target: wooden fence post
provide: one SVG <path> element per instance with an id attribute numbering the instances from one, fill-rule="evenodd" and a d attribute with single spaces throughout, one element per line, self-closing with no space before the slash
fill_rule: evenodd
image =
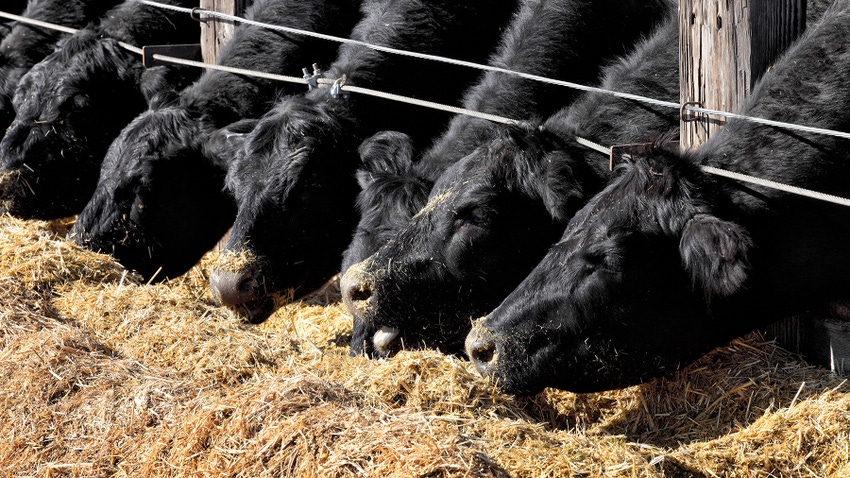
<path id="1" fill-rule="evenodd" d="M 758 78 L 768 69 L 770 65 L 805 29 L 805 0 L 679 0 L 680 37 L 680 103 L 696 103 L 706 108 L 736 113 Z M 781 320 L 767 327 L 764 334 L 790 351 L 804 355 L 809 362 L 827 367 L 840 373 L 850 372 L 850 303 L 826 304 L 819 309 Z M 725 125 L 724 117 L 686 112 L 680 124 L 682 151 L 698 147 Z"/>
<path id="2" fill-rule="evenodd" d="M 215 63 L 221 48 L 232 35 L 234 26 L 233 22 L 218 18 L 213 18 L 201 16 L 201 49 L 204 62 L 209 63 Z M 236 16 L 242 16 L 249 0 L 200 0 L 200 8 Z"/>
<path id="3" fill-rule="evenodd" d="M 738 113 L 742 101 L 749 93 L 754 83 L 781 52 L 785 50 L 802 32 L 805 26 L 805 0 L 680 0 L 679 7 L 680 35 L 680 99 L 683 104 L 695 102 L 706 108 Z M 681 149 L 686 150 L 702 144 L 725 123 L 723 117 L 700 114 L 687 114 L 694 117 L 694 121 L 682 121 L 681 126 Z"/>
<path id="4" fill-rule="evenodd" d="M 232 35 L 235 26 L 233 22 L 218 18 L 201 17 L 201 48 L 204 63 L 216 63 L 220 49 Z M 236 16 L 242 16 L 250 0 L 200 0 L 200 8 Z M 220 252 L 224 249 L 229 235 L 229 230 L 213 248 L 213 251 Z"/>

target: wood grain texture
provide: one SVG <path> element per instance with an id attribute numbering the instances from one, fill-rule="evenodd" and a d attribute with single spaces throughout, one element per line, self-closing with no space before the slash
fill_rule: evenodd
<path id="1" fill-rule="evenodd" d="M 733 112 L 737 112 L 755 82 L 769 66 L 803 31 L 805 24 L 805 2 L 801 0 L 731 0 L 720 2 L 713 0 L 681 0 L 679 9 L 680 23 L 680 99 L 682 103 L 697 102 L 707 108 Z M 725 118 L 698 114 L 695 121 L 681 122 L 681 149 L 686 150 L 699 146 L 724 125 Z"/>
<path id="2" fill-rule="evenodd" d="M 206 18 L 202 16 L 201 27 L 201 36 L 202 54 L 205 62 L 210 63 L 215 63 L 221 48 L 232 35 L 234 26 L 233 22 L 218 18 Z M 249 0 L 200 0 L 200 8 L 232 15 L 242 16 Z"/>

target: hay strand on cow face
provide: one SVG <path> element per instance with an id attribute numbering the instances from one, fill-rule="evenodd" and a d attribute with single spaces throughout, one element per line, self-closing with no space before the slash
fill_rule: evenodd
<path id="1" fill-rule="evenodd" d="M 63 240 L 66 223 L 23 222 L 0 217 L 0 375 L 0 461 L 12 476 L 459 476 L 741 476 L 843 476 L 850 473 L 850 392 L 846 383 L 825 370 L 812 367 L 754 334 L 717 350 L 677 374 L 647 384 L 613 392 L 578 395 L 551 389 L 528 399 L 501 394 L 493 384 L 480 378 L 465 360 L 431 351 L 406 351 L 389 360 L 373 361 L 347 355 L 350 319 L 338 303 L 319 298 L 285 305 L 262 325 L 247 325 L 212 300 L 206 283 L 212 254 L 188 274 L 165 283 L 145 285 L 106 256 L 85 252 Z"/>
<path id="2" fill-rule="evenodd" d="M 206 268 L 210 270 L 218 270 L 232 272 L 239 272 L 243 270 L 249 265 L 255 262 L 257 258 L 254 254 L 243 249 L 238 252 L 226 251 L 222 252 L 217 255 L 211 255 Z"/>

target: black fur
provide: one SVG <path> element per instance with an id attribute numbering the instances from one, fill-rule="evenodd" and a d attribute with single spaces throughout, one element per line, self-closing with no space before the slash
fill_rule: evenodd
<path id="1" fill-rule="evenodd" d="M 5 131 L 15 116 L 11 101 L 19 80 L 31 67 L 53 51 L 57 41 L 67 35 L 56 30 L 33 26 L 17 22 L 12 27 L 10 32 L 0 41 L 0 131 Z M 122 0 L 30 0 L 21 16 L 73 28 L 81 28 L 90 22 L 96 21 L 109 9 L 118 4 Z"/>
<path id="2" fill-rule="evenodd" d="M 407 225 L 413 213 L 419 210 L 427 201 L 433 182 L 414 173 L 414 154 L 412 141 L 408 135 L 395 131 L 383 131 L 371 137 L 362 143 L 358 150 L 363 166 L 357 170 L 356 175 L 361 190 L 357 195 L 356 208 L 359 214 L 359 221 L 353 237 L 343 256 L 341 271 L 344 275 L 350 266 L 370 256 L 395 233 Z"/>
<path id="3" fill-rule="evenodd" d="M 242 157 L 237 157 L 228 175 L 228 187 L 236 196 L 240 209 L 225 250 L 229 253 L 249 252 L 256 260 L 238 274 L 212 273 L 212 285 L 224 302 L 247 311 L 249 320 L 264 320 L 271 311 L 274 296 L 293 288 L 297 296 L 316 288 L 338 272 L 340 257 L 349 242 L 357 218 L 353 207 L 358 187 L 353 177 L 358 164 L 357 145 L 367 136 L 391 127 L 408 132 L 414 140 L 423 143 L 438 133 L 448 118 L 444 113 L 354 93 L 348 97 L 332 98 L 329 88 L 320 88 L 301 96 L 287 97 L 259 121 L 253 133 L 248 135 Z M 352 38 L 382 45 L 482 62 L 492 51 L 502 28 L 515 8 L 515 0 L 476 0 L 461 2 L 454 0 L 368 0 L 362 4 L 363 20 L 353 31 Z M 347 84 L 453 104 L 476 76 L 475 70 L 376 51 L 359 45 L 344 45 L 324 77 L 333 79 L 345 76 Z"/>
<path id="4" fill-rule="evenodd" d="M 678 125 L 678 111 L 669 108 L 651 107 L 599 93 L 588 93 L 571 106 L 564 108 L 538 127 L 493 127 L 492 139 L 450 167 L 436 182 L 427 205 L 371 257 L 350 268 L 340 283 L 343 297 L 356 319 L 352 352 L 381 356 L 405 347 L 437 347 L 446 352 L 460 352 L 472 318 L 490 311 L 522 280 L 559 236 L 572 214 L 603 186 L 609 174 L 607 156 L 574 143 L 578 136 L 606 145 L 633 143 Z M 602 88 L 676 101 L 678 94 L 678 32 L 674 12 L 650 39 L 639 43 L 631 55 L 606 68 Z M 371 337 L 381 326 L 399 329 L 399 338 L 384 350 L 376 350 Z"/>
<path id="5" fill-rule="evenodd" d="M 133 120 L 111 145 L 101 169 L 99 182 L 91 199 L 81 213 L 70 234 L 79 243 L 93 249 L 113 253 L 123 265 L 150 278 L 161 268 L 156 278 L 174 277 L 184 272 L 221 238 L 236 216 L 232 196 L 224 191 L 225 165 L 211 147 L 219 143 L 210 139 L 214 131 L 243 118 L 257 118 L 268 109 L 278 94 L 303 90 L 303 86 L 210 70 L 176 97 L 172 94 L 154 95 L 150 101 L 150 109 Z M 304 65 L 326 62 L 333 58 L 338 46 L 331 42 L 240 24 L 220 54 L 218 62 L 223 65 L 284 74 L 298 74 Z M 300 1 L 290 0 L 256 0 L 245 15 L 260 22 L 284 25 L 335 35 L 346 35 L 356 21 L 357 4 L 355 0 Z"/>
<path id="6" fill-rule="evenodd" d="M 6 0 L 0 10 L 4 12 L 19 15 L 23 12 L 27 5 L 28 1 L 26 0 Z M 0 21 L 0 41 L 13 29 L 15 21 L 3 18 Z"/>
<path id="7" fill-rule="evenodd" d="M 721 132 L 691 154 L 650 151 L 620 165 L 613 182 L 574 217 L 563 236 L 526 280 L 468 336 L 467 351 L 482 373 L 496 377 L 501 388 L 518 393 L 533 393 L 547 386 L 576 391 L 604 390 L 638 383 L 684 366 L 709 350 L 769 322 L 833 301 L 848 299 L 850 256 L 846 245 L 850 232 L 850 210 L 846 207 L 705 174 L 703 164 L 846 197 L 850 196 L 850 140 L 763 126 L 731 119 Z M 743 111 L 751 116 L 850 132 L 850 10 L 850 0 L 837 0 L 819 24 L 813 25 L 757 84 Z"/>
<path id="8" fill-rule="evenodd" d="M 146 71 L 138 55 L 119 46 L 119 41 L 139 46 L 158 44 L 196 42 L 200 34 L 199 25 L 186 14 L 159 9 L 128 0 L 106 14 L 98 26 L 84 29 L 60 43 L 58 49 L 33 67 L 21 80 L 13 101 L 17 116 L 0 143 L 0 172 L 5 173 L 0 180 L 0 209 L 19 217 L 47 219 L 79 213 L 94 191 L 101 163 L 109 145 L 124 126 L 146 108 L 145 92 L 161 81 L 155 88 L 182 88 L 199 76 L 199 69 L 184 67 L 159 67 Z M 195 0 L 172 0 L 171 4 L 184 7 L 195 6 Z"/>
<path id="9" fill-rule="evenodd" d="M 626 52 L 640 36 L 650 31 L 677 3 L 667 0 L 611 0 L 597 1 L 575 0 L 524 0 L 488 64 L 493 66 L 583 84 L 597 83 L 602 65 Z M 414 156 L 412 145 L 400 145 L 405 139 L 402 135 L 392 138 L 398 144 L 385 152 L 404 156 L 377 158 L 375 148 L 367 148 L 374 153 L 362 158 L 364 165 L 359 174 L 362 191 L 358 195 L 358 207 L 361 217 L 353 239 L 343 258 L 342 271 L 371 255 L 399 228 L 392 224 L 404 225 L 403 213 L 409 218 L 424 205 L 429 189 L 445 169 L 497 135 L 497 129 L 489 121 L 465 115 L 455 115 L 446 130 L 421 156 Z M 520 120 L 535 120 L 548 117 L 580 95 L 579 90 L 546 84 L 499 72 L 486 72 L 464 96 L 463 105 L 468 109 Z M 401 191 L 389 192 L 392 183 L 405 187 L 410 184 L 422 185 L 411 191 L 414 196 L 404 197 Z M 388 170 L 381 167 L 392 160 L 400 164 Z M 386 144 L 389 135 L 375 140 Z"/>

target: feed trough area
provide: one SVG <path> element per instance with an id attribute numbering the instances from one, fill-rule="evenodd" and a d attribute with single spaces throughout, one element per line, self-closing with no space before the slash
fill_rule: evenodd
<path id="1" fill-rule="evenodd" d="M 532 397 L 507 396 L 476 374 L 466 359 L 430 351 L 403 352 L 391 359 L 372 361 L 347 354 L 351 324 L 332 286 L 306 300 L 285 306 L 260 325 L 246 324 L 228 310 L 216 306 L 208 291 L 206 267 L 215 260 L 212 253 L 185 275 L 161 284 L 142 284 L 107 256 L 84 251 L 63 239 L 68 222 L 21 221 L 5 216 L 0 219 L 0 470 L 8 477 L 369 476 L 393 477 L 728 476 L 741 477 L 850 476 L 850 385 L 827 370 L 812 366 L 755 334 L 734 341 L 674 375 L 639 386 L 606 393 L 578 394 L 549 390 Z"/>

